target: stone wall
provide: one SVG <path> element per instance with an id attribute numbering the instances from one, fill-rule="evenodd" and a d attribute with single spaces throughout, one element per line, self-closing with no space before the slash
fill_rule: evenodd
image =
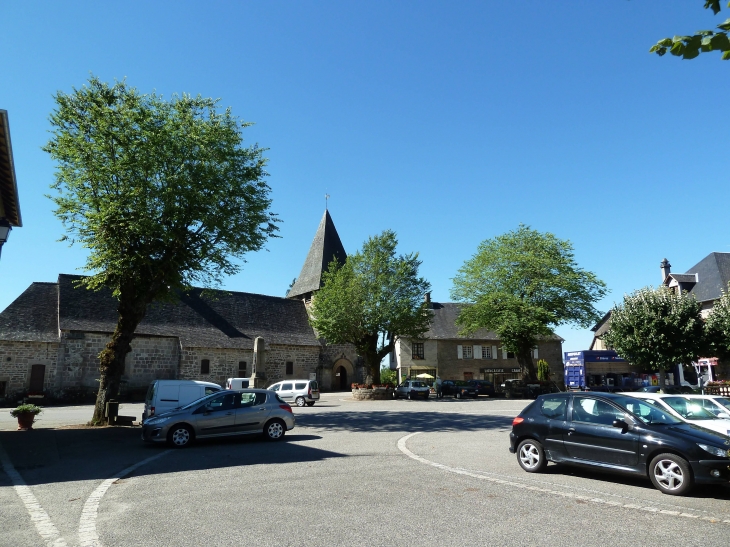
<path id="1" fill-rule="evenodd" d="M 52 389 L 56 380 L 58 366 L 59 344 L 44 342 L 30 342 L 0 341 L 0 382 L 4 382 L 5 393 L 0 393 L 0 401 L 4 400 L 13 405 L 21 397 L 27 393 L 30 381 L 30 373 L 32 365 L 45 365 L 44 390 L 48 391 Z"/>

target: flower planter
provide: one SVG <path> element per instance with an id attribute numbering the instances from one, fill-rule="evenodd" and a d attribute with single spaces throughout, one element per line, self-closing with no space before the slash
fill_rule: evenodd
<path id="1" fill-rule="evenodd" d="M 18 425 L 18 430 L 26 431 L 27 430 L 32 430 L 32 426 L 34 422 L 36 414 L 34 413 L 22 413 L 17 415 Z"/>
<path id="2" fill-rule="evenodd" d="M 378 387 L 374 388 L 353 388 L 352 392 L 354 400 L 387 400 L 392 399 L 392 389 L 384 387 Z"/>

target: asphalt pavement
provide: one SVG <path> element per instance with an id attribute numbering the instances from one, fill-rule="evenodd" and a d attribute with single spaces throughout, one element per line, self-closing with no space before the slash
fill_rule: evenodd
<path id="1" fill-rule="evenodd" d="M 353 401 L 348 393 L 325 394 L 315 407 L 294 408 L 297 424 L 282 442 L 272 443 L 253 437 L 202 442 L 180 451 L 141 443 L 140 428 L 73 428 L 89 420 L 91 406 L 48 408 L 34 432 L 16 432 L 0 411 L 0 508 L 0 546 L 75 545 L 127 546 L 272 545 L 520 545 L 725 546 L 730 528 L 730 487 L 697 487 L 691 496 L 680 498 L 659 494 L 647 480 L 621 478 L 552 465 L 542 475 L 524 473 L 507 449 L 511 420 L 529 401 L 491 399 L 407 401 Z"/>

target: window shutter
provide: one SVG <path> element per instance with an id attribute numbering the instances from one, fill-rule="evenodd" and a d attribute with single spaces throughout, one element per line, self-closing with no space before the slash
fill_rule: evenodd
<path id="1" fill-rule="evenodd" d="M 533 357 L 534 359 L 538 359 L 538 349 L 536 346 L 533 351 Z"/>
<path id="2" fill-rule="evenodd" d="M 477 359 L 481 359 L 482 357 L 482 349 L 480 345 L 475 345 L 474 347 L 473 345 L 474 358 Z"/>
<path id="3" fill-rule="evenodd" d="M 503 347 L 502 350 L 502 359 L 507 359 L 507 352 Z"/>
<path id="4" fill-rule="evenodd" d="M 457 345 L 457 358 L 459 359 L 463 359 L 463 349 L 462 345 Z"/>
<path id="5" fill-rule="evenodd" d="M 496 360 L 497 358 L 498 360 L 497 350 L 497 346 L 492 346 L 492 359 Z"/>

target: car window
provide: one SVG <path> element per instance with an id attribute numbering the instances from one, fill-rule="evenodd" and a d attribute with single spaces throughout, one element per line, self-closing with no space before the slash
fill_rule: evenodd
<path id="1" fill-rule="evenodd" d="M 219 392 L 220 390 L 221 389 L 217 388 L 211 386 L 206 386 L 204 391 L 205 395 L 208 395 Z"/>
<path id="2" fill-rule="evenodd" d="M 678 424 L 682 423 L 681 421 L 667 412 L 658 401 L 625 396 L 612 399 L 619 405 L 640 418 L 648 424 Z"/>
<path id="3" fill-rule="evenodd" d="M 560 419 L 564 420 L 566 418 L 567 398 L 563 397 L 545 397 L 542 401 L 540 410 L 543 415 L 552 419 Z"/>
<path id="4" fill-rule="evenodd" d="M 318 390 L 318 383 L 315 381 L 310 381 L 310 386 L 312 390 Z"/>
<path id="5" fill-rule="evenodd" d="M 293 390 L 292 389 L 292 384 L 290 383 L 285 383 L 281 385 L 281 391 Z"/>
<path id="6" fill-rule="evenodd" d="M 412 382 L 411 383 L 411 387 L 425 387 L 425 385 L 423 382 L 419 381 L 414 381 Z"/>
<path id="7" fill-rule="evenodd" d="M 593 423 L 603 425 L 611 425 L 615 419 L 624 419 L 624 413 L 606 402 L 601 400 L 584 397 L 574 397 L 572 420 L 575 421 Z"/>
<path id="8" fill-rule="evenodd" d="M 295 389 L 298 390 L 302 390 L 306 389 L 306 382 L 301 382 L 299 383 L 295 383 Z"/>
<path id="9" fill-rule="evenodd" d="M 235 401 L 234 396 L 237 394 L 230 393 L 211 398 L 205 405 L 207 411 L 213 412 L 229 410 L 234 408 L 234 403 Z"/>
<path id="10" fill-rule="evenodd" d="M 727 409 L 726 412 L 730 413 L 730 399 L 722 397 L 717 397 L 713 399 L 715 400 L 714 401 L 722 406 L 726 409 Z"/>
<path id="11" fill-rule="evenodd" d="M 256 393 L 241 393 L 241 400 L 240 407 L 243 408 L 254 406 L 255 398 Z"/>
<path id="12" fill-rule="evenodd" d="M 700 403 L 704 409 L 712 414 L 717 417 L 721 413 L 727 411 L 722 407 L 718 406 L 713 400 L 709 399 L 694 399 L 694 401 Z"/>
<path id="13" fill-rule="evenodd" d="M 254 406 L 258 406 L 264 404 L 266 401 L 267 396 L 266 393 L 262 392 L 256 392 L 255 395 Z"/>
<path id="14" fill-rule="evenodd" d="M 701 420 L 716 419 L 715 415 L 709 412 L 696 402 L 680 397 L 665 397 L 661 399 L 682 417 L 691 420 Z"/>
<path id="15" fill-rule="evenodd" d="M 202 402 L 204 406 L 205 405 L 207 401 L 213 398 L 217 395 L 219 395 L 219 392 L 215 392 L 215 393 L 194 401 L 180 408 L 184 410 L 192 408 L 193 407 L 200 407 Z"/>
<path id="16" fill-rule="evenodd" d="M 271 386 L 267 389 L 277 392 L 280 390 L 281 386 L 280 384 L 275 384 Z"/>

